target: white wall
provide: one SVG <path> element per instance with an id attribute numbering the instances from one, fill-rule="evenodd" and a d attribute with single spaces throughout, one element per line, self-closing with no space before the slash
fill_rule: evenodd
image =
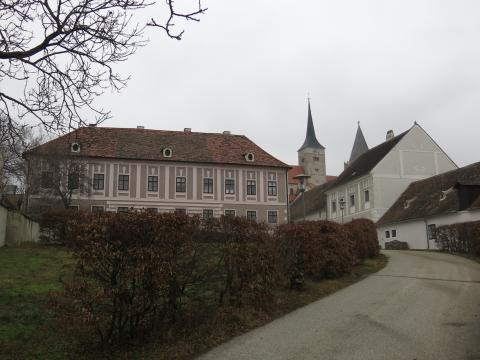
<path id="1" fill-rule="evenodd" d="M 393 204 L 408 186 L 412 182 L 423 179 L 458 168 L 455 164 L 419 125 L 414 125 L 410 130 L 400 141 L 372 170 L 374 186 L 375 207 L 377 211 L 375 215 L 374 221 L 378 220 Z"/>
<path id="2" fill-rule="evenodd" d="M 377 232 L 380 244 L 383 249 L 385 246 L 385 242 L 395 240 L 403 241 L 408 243 L 411 249 L 438 249 L 437 243 L 432 239 L 427 245 L 427 226 L 433 224 L 437 227 L 444 225 L 448 225 L 465 222 L 476 221 L 480 221 L 480 210 L 475 210 L 473 211 L 464 211 L 448 213 L 426 219 L 420 219 L 396 223 L 378 227 Z M 396 237 L 387 239 L 385 232 L 388 231 L 396 230 Z"/>

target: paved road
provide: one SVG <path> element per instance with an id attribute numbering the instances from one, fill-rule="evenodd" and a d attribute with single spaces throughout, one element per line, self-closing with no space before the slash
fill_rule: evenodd
<path id="1" fill-rule="evenodd" d="M 426 359 L 471 360 L 480 359 L 480 265 L 469 260 L 448 254 L 400 251 L 386 253 L 391 258 L 386 268 L 364 280 L 249 333 L 234 339 L 202 356 L 199 360 L 271 360 L 300 360 L 339 359 L 352 360 L 361 359 L 370 360 L 381 359 L 422 360 Z"/>

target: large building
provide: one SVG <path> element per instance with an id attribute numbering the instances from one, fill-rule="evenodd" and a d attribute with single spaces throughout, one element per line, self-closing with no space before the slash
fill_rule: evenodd
<path id="1" fill-rule="evenodd" d="M 426 132 L 421 126 L 415 123 L 410 129 L 394 137 L 393 131 L 387 131 L 386 141 L 362 153 L 354 159 L 328 188 L 325 192 L 326 196 L 327 216 L 329 220 L 340 222 L 347 221 L 357 218 L 366 218 L 375 222 L 381 218 L 408 186 L 412 182 L 458 168 L 450 158 Z"/>
<path id="2" fill-rule="evenodd" d="M 299 196 L 290 206 L 291 220 L 296 221 L 326 219 L 338 222 L 347 222 L 353 219 L 366 218 L 375 222 L 380 219 L 407 187 L 412 182 L 458 168 L 457 166 L 419 124 L 415 123 L 410 129 L 396 136 L 391 130 L 387 132 L 386 140 L 382 143 L 369 150 L 360 127 L 358 126 L 350 159 L 345 165 L 344 171 L 334 180 L 316 187 L 306 192 L 303 199 Z"/>
<path id="3" fill-rule="evenodd" d="M 39 146 L 24 154 L 29 169 L 28 184 L 28 210 L 34 213 L 44 208 L 58 205 L 60 199 L 51 191 L 55 168 L 50 159 L 66 159 L 66 163 L 78 162 L 85 170 L 88 188 L 77 180 L 70 182 L 72 175 L 78 179 L 78 174 L 69 174 L 62 179 L 65 187 L 76 183 L 70 205 L 88 211 L 126 211 L 131 208 L 162 212 L 183 212 L 201 215 L 205 217 L 228 215 L 246 216 L 250 219 L 274 224 L 288 222 L 287 191 L 287 165 L 270 155 L 246 137 L 228 133 L 198 133 L 186 128 L 184 132 L 154 130 L 139 128 L 84 127 Z"/>

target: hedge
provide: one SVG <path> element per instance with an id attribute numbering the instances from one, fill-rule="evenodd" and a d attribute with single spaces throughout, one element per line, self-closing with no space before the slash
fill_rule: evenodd
<path id="1" fill-rule="evenodd" d="M 357 220 L 346 225 L 323 221 L 278 226 L 274 231 L 268 226 L 237 217 L 225 217 L 207 220 L 180 214 L 157 214 L 142 212 L 92 214 L 79 212 L 73 218 L 69 212 L 63 216 L 58 215 L 47 224 L 49 228 L 62 229 L 65 244 L 72 250 L 77 260 L 75 272 L 65 283 L 64 289 L 52 295 L 52 305 L 61 324 L 92 340 L 94 335 L 103 346 L 125 343 L 140 338 L 154 330 L 168 331 L 185 309 L 219 309 L 227 306 L 240 307 L 248 305 L 267 309 L 272 302 L 274 290 L 280 287 L 303 288 L 306 277 L 318 280 L 340 276 L 351 271 L 352 267 L 366 257 L 378 255 L 378 242 L 374 224 L 367 220 Z M 61 223 L 53 226 L 55 218 Z"/>
<path id="2" fill-rule="evenodd" d="M 441 226 L 436 229 L 436 237 L 442 250 L 449 252 L 469 254 L 475 256 L 480 256 L 480 221 L 476 221 L 472 222 L 467 222 Z"/>

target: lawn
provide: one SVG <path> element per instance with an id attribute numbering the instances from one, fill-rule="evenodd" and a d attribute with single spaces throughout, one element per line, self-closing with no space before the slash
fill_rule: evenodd
<path id="1" fill-rule="evenodd" d="M 0 248 L 0 359 L 48 359 L 83 358 L 101 358 L 102 354 L 79 356 L 79 350 L 57 330 L 52 319 L 52 315 L 47 306 L 49 291 L 61 289 L 61 278 L 71 273 L 74 261 L 68 252 L 62 247 L 31 245 L 28 246 Z M 181 327 L 160 340 L 152 340 L 140 346 L 114 354 L 111 358 L 146 359 L 189 359 L 232 337 L 264 324 L 292 310 L 305 305 L 360 280 L 366 276 L 383 268 L 388 260 L 381 255 L 379 258 L 366 260 L 363 264 L 355 267 L 352 273 L 338 279 L 307 283 L 306 291 L 298 292 L 285 289 L 276 291 L 275 296 L 275 303 L 271 311 L 267 312 L 249 308 L 235 309 L 225 308 L 225 310 L 210 317 L 204 316 L 202 320 L 194 319 L 183 319 L 190 325 Z"/>

